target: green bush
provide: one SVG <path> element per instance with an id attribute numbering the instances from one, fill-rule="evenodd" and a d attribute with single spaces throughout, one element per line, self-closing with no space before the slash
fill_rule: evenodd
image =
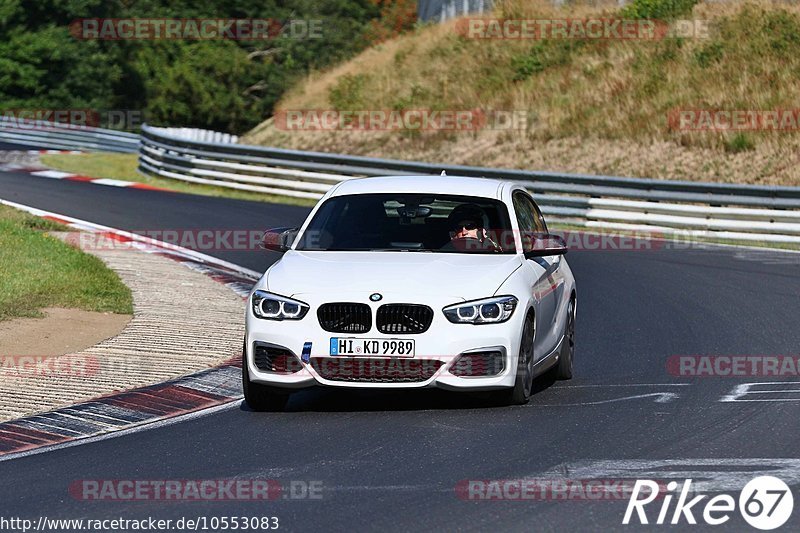
<path id="1" fill-rule="evenodd" d="M 737 133 L 730 138 L 725 140 L 724 145 L 726 152 L 733 153 L 738 153 L 753 150 L 755 147 L 754 143 L 745 133 Z"/>
<path id="2" fill-rule="evenodd" d="M 698 0 L 635 0 L 622 9 L 620 14 L 622 18 L 629 19 L 645 19 L 670 20 L 689 15 Z"/>
<path id="3" fill-rule="evenodd" d="M 571 62 L 573 51 L 585 45 L 585 41 L 577 40 L 553 40 L 549 41 L 541 41 L 536 44 L 526 53 L 513 57 L 511 62 L 514 73 L 513 81 L 522 81 L 548 68 L 566 65 Z"/>
<path id="4" fill-rule="evenodd" d="M 712 42 L 695 51 L 695 59 L 701 67 L 706 68 L 715 63 L 719 63 L 723 59 L 724 53 L 724 45 L 720 42 Z"/>
<path id="5" fill-rule="evenodd" d="M 362 101 L 363 91 L 366 84 L 367 76 L 362 74 L 356 75 L 343 75 L 329 91 L 329 100 L 333 108 L 337 110 L 356 110 Z"/>

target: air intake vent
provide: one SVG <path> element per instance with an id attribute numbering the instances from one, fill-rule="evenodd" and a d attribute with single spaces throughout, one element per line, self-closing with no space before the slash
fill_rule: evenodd
<path id="1" fill-rule="evenodd" d="M 302 365 L 295 355 L 283 348 L 259 345 L 255 345 L 254 362 L 257 368 L 264 372 L 279 373 L 284 374 L 297 372 L 302 369 Z"/>
<path id="2" fill-rule="evenodd" d="M 462 377 L 484 377 L 498 375 L 503 371 L 505 359 L 502 352 L 498 351 L 490 351 L 492 352 L 468 353 L 460 355 L 458 359 L 449 371 L 454 375 Z"/>

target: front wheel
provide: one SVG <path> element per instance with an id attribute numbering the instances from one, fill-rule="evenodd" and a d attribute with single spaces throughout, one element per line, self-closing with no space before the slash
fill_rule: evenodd
<path id="1" fill-rule="evenodd" d="M 272 388 L 265 385 L 251 382 L 250 380 L 245 347 L 243 347 L 242 366 L 242 383 L 245 402 L 249 407 L 255 411 L 262 412 L 270 412 L 283 411 L 288 401 L 289 393 L 277 392 Z"/>
<path id="2" fill-rule="evenodd" d="M 526 319 L 522 334 L 517 367 L 515 383 L 514 387 L 507 390 L 498 392 L 498 398 L 503 404 L 522 405 L 527 404 L 530 399 L 533 381 L 534 352 L 535 330 L 535 321 L 533 315 L 529 315 Z"/>
<path id="3" fill-rule="evenodd" d="M 559 380 L 570 380 L 573 376 L 573 371 L 575 347 L 575 319 L 576 311 L 575 298 L 570 300 L 568 311 L 567 322 L 565 329 L 564 339 L 558 363 L 555 369 L 555 377 Z"/>

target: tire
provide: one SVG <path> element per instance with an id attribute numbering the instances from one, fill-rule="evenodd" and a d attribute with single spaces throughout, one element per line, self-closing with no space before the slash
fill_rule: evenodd
<path id="1" fill-rule="evenodd" d="M 576 303 L 573 297 L 569 303 L 567 321 L 565 328 L 564 340 L 554 374 L 556 379 L 561 380 L 570 380 L 573 376 L 573 371 L 575 347 L 575 331 Z"/>
<path id="2" fill-rule="evenodd" d="M 279 412 L 284 410 L 289 398 L 289 393 L 278 392 L 273 388 L 250 381 L 245 347 L 243 348 L 242 365 L 242 384 L 245 402 L 252 410 L 259 412 Z"/>
<path id="3" fill-rule="evenodd" d="M 523 405 L 528 403 L 530 399 L 533 382 L 533 370 L 534 362 L 533 358 L 535 335 L 535 321 L 533 315 L 529 314 L 524 324 L 520 346 L 515 383 L 514 387 L 508 389 L 497 393 L 498 398 L 503 405 Z"/>

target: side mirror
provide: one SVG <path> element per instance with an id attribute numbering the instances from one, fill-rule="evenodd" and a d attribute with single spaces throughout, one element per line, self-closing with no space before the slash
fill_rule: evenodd
<path id="1" fill-rule="evenodd" d="M 281 228 L 275 228 L 267 230 L 262 237 L 261 246 L 264 249 L 283 253 L 290 249 L 299 232 L 299 228 L 289 228 L 283 227 Z"/>
<path id="2" fill-rule="evenodd" d="M 523 234 L 523 248 L 525 257 L 528 258 L 555 255 L 561 255 L 566 254 L 568 250 L 566 242 L 561 236 L 555 234 L 533 233 Z"/>

